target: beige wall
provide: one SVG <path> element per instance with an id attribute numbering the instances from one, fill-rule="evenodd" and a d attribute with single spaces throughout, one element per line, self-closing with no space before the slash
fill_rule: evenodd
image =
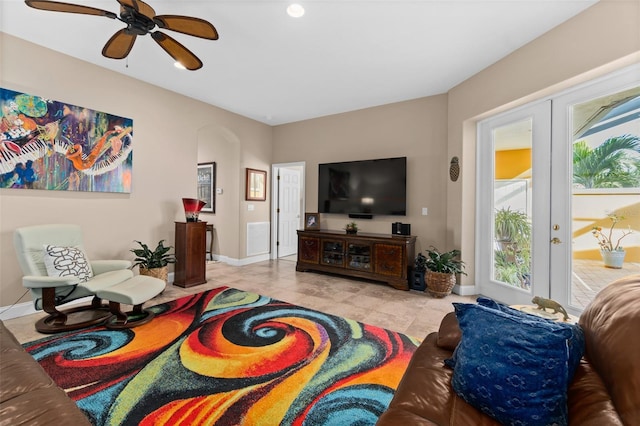
<path id="1" fill-rule="evenodd" d="M 418 236 L 417 250 L 422 250 L 432 245 L 439 247 L 445 244 L 446 202 L 446 176 L 440 172 L 446 160 L 447 95 L 419 99 L 278 126 L 274 127 L 274 162 L 279 163 L 306 161 L 306 212 L 317 212 L 318 163 L 407 156 L 407 216 L 374 216 L 372 220 L 356 219 L 361 232 L 391 233 L 391 223 L 398 221 L 411 224 L 412 234 Z M 350 219 L 346 215 L 324 214 L 321 218 L 321 229 L 343 229 Z M 421 216 L 422 207 L 428 207 L 428 216 Z"/>
<path id="2" fill-rule="evenodd" d="M 449 92 L 448 115 L 448 157 L 460 156 L 462 169 L 461 178 L 457 183 L 449 182 L 447 188 L 447 246 L 461 248 L 463 257 L 468 263 L 467 271 L 469 275 L 461 280 L 463 284 L 473 284 L 475 231 L 475 162 L 476 122 L 488 114 L 544 97 L 629 64 L 640 60 L 640 0 L 602 0 L 595 5 L 454 88 Z"/>
<path id="3" fill-rule="evenodd" d="M 638 56 L 628 57 L 640 49 L 640 1 L 603 0 L 597 4 L 454 88 L 447 94 L 274 127 L 274 162 L 306 161 L 306 211 L 317 211 L 317 163 L 397 156 L 408 156 L 408 214 L 406 218 L 381 217 L 357 221 L 364 231 L 388 233 L 392 222 L 399 220 L 412 225 L 412 234 L 418 236 L 418 249 L 423 250 L 433 244 L 442 249 L 461 248 L 468 275 L 462 277 L 461 284 L 474 284 L 475 242 L 475 152 L 477 120 L 490 114 L 551 94 L 638 60 Z M 344 215 L 323 215 L 321 227 L 341 230 L 349 219 Z M 455 183 L 448 179 L 449 160 L 455 156 L 460 158 L 461 176 Z M 429 207 L 429 216 L 420 216 L 421 207 Z"/>
<path id="4" fill-rule="evenodd" d="M 0 189 L 0 306 L 9 306 L 24 293 L 12 242 L 14 228 L 22 226 L 47 223 L 76 223 L 82 226 L 89 257 L 95 259 L 116 257 L 130 259 L 134 239 L 154 244 L 162 238 L 174 244 L 174 221 L 184 221 L 184 215 L 181 198 L 196 196 L 196 162 L 201 161 L 217 161 L 219 186 L 226 190 L 218 199 L 217 213 L 201 216 L 216 225 L 217 235 L 216 253 L 234 260 L 245 258 L 244 230 L 246 221 L 269 221 L 268 200 L 249 215 L 245 214 L 240 190 L 244 181 L 244 167 L 267 169 L 272 162 L 272 127 L 96 66 L 29 43 L 0 32 L 0 86 L 6 88 L 132 118 L 134 122 L 134 159 L 132 190 L 131 194 L 85 193 L 71 193 L 59 191 Z M 176 78 L 188 78 L 188 73 L 176 69 Z"/>

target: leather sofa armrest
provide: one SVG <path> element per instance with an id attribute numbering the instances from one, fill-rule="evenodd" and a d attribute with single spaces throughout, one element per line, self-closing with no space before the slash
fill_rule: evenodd
<path id="1" fill-rule="evenodd" d="M 133 262 L 126 260 L 94 260 L 90 262 L 94 275 L 98 275 L 107 272 L 131 268 Z"/>
<path id="2" fill-rule="evenodd" d="M 31 288 L 40 288 L 59 287 L 75 285 L 80 282 L 79 278 L 74 276 L 55 277 L 43 276 L 23 276 L 22 281 L 24 287 Z"/>
<path id="3" fill-rule="evenodd" d="M 396 425 L 426 426 L 437 426 L 437 423 L 406 410 L 402 409 L 390 408 L 383 413 L 379 418 L 375 426 Z"/>
<path id="4" fill-rule="evenodd" d="M 405 373 L 398 386 L 386 413 L 379 418 L 377 426 L 420 425 L 491 426 L 499 426 L 499 423 L 472 407 L 455 394 L 451 386 L 451 378 L 454 371 L 444 366 L 444 360 L 452 356 L 452 351 L 437 346 L 438 333 L 434 332 L 427 336 L 413 355 Z"/>
<path id="5" fill-rule="evenodd" d="M 439 347 L 453 352 L 461 340 L 461 335 L 462 335 L 455 312 L 450 312 L 442 319 L 438 333 L 437 344 Z"/>
<path id="6" fill-rule="evenodd" d="M 575 372 L 574 377 L 568 389 L 568 398 L 569 420 L 570 425 L 593 426 L 604 425 L 613 426 L 624 425 L 618 414 L 614 406 L 610 396 L 602 380 L 593 367 L 583 358 Z"/>

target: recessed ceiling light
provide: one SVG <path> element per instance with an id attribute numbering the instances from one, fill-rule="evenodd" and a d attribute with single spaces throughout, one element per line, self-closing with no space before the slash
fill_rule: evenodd
<path id="1" fill-rule="evenodd" d="M 289 16 L 296 18 L 298 18 L 304 15 L 305 11 L 303 7 L 300 4 L 294 3 L 287 7 L 287 12 Z"/>
<path id="2" fill-rule="evenodd" d="M 176 68 L 185 70 L 186 68 L 185 66 L 180 63 L 181 62 L 176 61 L 174 64 L 174 65 Z"/>

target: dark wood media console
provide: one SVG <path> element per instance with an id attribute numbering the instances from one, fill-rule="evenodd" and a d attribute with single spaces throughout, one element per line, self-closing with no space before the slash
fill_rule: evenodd
<path id="1" fill-rule="evenodd" d="M 308 231 L 298 230 L 298 253 L 296 271 L 316 271 L 356 277 L 385 282 L 397 289 L 404 290 L 409 290 L 409 282 L 415 258 L 415 236 L 400 236 L 389 234 L 373 234 L 369 233 L 347 234 L 343 231 L 332 231 L 328 230 L 314 231 Z"/>

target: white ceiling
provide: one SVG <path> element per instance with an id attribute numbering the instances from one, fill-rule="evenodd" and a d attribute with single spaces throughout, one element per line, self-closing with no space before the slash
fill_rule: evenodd
<path id="1" fill-rule="evenodd" d="M 590 0 L 299 0 L 306 10 L 304 17 L 294 19 L 286 14 L 287 1 L 265 0 L 147 0 L 157 13 L 195 16 L 209 21 L 218 29 L 220 40 L 211 41 L 165 31 L 192 51 L 203 61 L 204 67 L 197 71 L 177 70 L 171 58 L 148 36 L 140 37 L 126 60 L 112 60 L 101 56 L 102 47 L 113 34 L 125 26 L 121 22 L 102 17 L 35 10 L 26 6 L 22 0 L 1 0 L 0 31 L 271 125 L 275 125 L 443 93 L 532 40 L 597 2 Z M 119 13 L 117 0 L 64 0 Z M 24 58 L 44 69 L 55 64 L 39 64 L 37 58 Z"/>

